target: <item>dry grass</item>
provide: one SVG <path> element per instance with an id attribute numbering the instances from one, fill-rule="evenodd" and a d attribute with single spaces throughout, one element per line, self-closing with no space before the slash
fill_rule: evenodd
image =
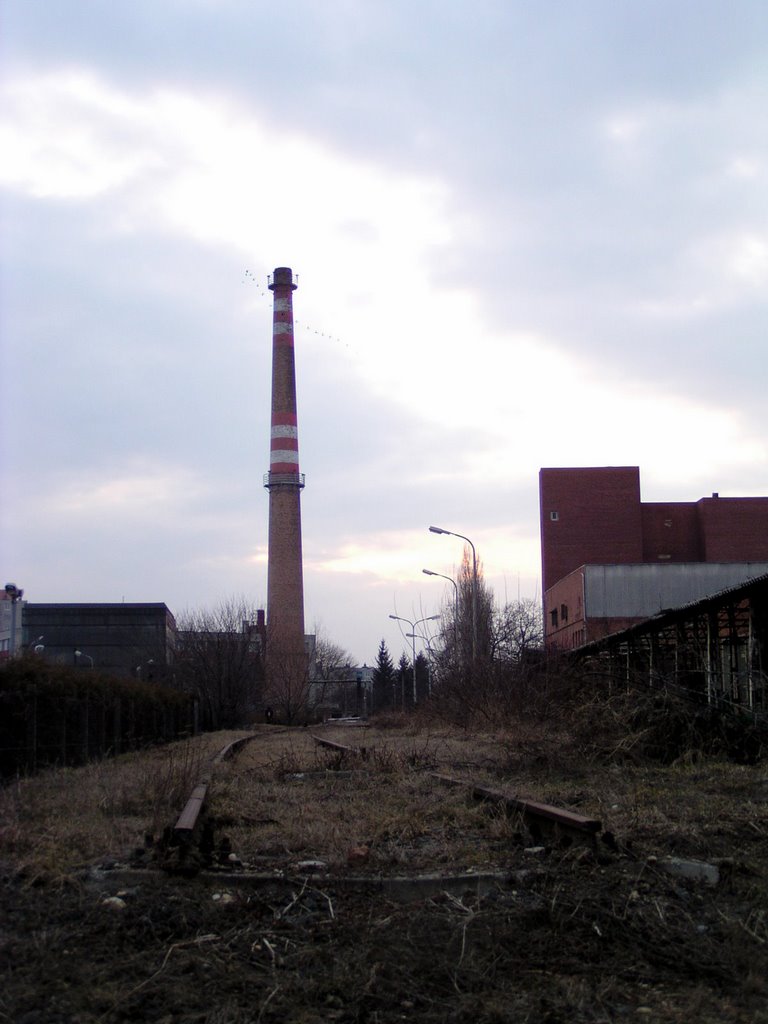
<path id="1" fill-rule="evenodd" d="M 215 766 L 209 803 L 219 838 L 224 832 L 243 862 L 281 867 L 304 859 L 319 859 L 335 870 L 345 869 L 351 850 L 364 847 L 368 856 L 359 859 L 355 869 L 374 873 L 498 866 L 508 863 L 513 837 L 520 837 L 520 824 L 467 799 L 465 791 L 436 785 L 429 773 L 441 772 L 599 817 L 605 829 L 633 844 L 638 851 L 708 858 L 730 857 L 748 841 L 768 841 L 768 779 L 764 768 L 735 765 L 719 760 L 681 761 L 673 766 L 578 764 L 529 725 L 497 736 L 448 730 L 325 728 L 317 733 L 335 742 L 365 749 L 365 754 L 343 757 L 316 744 L 309 730 L 260 729 L 257 740 L 244 748 L 234 761 Z M 0 791 L 0 858 L 30 878 L 64 878 L 80 865 L 111 854 L 117 858 L 172 823 L 214 753 L 242 733 L 218 733 L 73 769 L 58 770 L 15 781 Z"/>
<path id="2" fill-rule="evenodd" d="M 447 737 L 391 735 L 374 730 L 324 729 L 322 737 L 346 745 L 366 748 L 364 754 L 342 756 L 317 745 L 307 731 L 263 737 L 248 747 L 232 766 L 223 766 L 213 785 L 213 805 L 217 821 L 224 825 L 238 854 L 246 861 L 281 863 L 298 859 L 320 859 L 333 869 L 346 865 L 350 849 L 366 847 L 368 867 L 376 870 L 408 860 L 412 867 L 450 858 L 476 864 L 478 857 L 470 839 L 487 823 L 481 812 L 456 793 L 443 793 L 428 777 L 428 772 L 439 767 L 450 745 Z M 450 841 L 452 833 L 465 838 Z"/>
<path id="3" fill-rule="evenodd" d="M 106 854 L 119 855 L 132 845 L 143 844 L 145 835 L 159 832 L 177 814 L 210 759 L 228 738 L 233 739 L 243 733 L 210 734 L 89 764 L 83 767 L 50 770 L 28 778 L 19 778 L 0 789 L 0 862 L 9 862 L 28 880 L 68 880 L 75 868 Z"/>
<path id="4" fill-rule="evenodd" d="M 389 730 L 324 729 L 322 737 L 366 750 L 366 756 L 345 756 L 320 748 L 306 730 L 262 736 L 215 776 L 213 788 L 213 812 L 240 857 L 247 862 L 284 866 L 301 859 L 320 859 L 333 869 L 345 868 L 350 849 L 368 847 L 368 860 L 355 866 L 374 873 L 435 868 L 454 870 L 508 864 L 512 839 L 523 840 L 520 823 L 468 800 L 464 790 L 437 786 L 429 773 L 439 772 L 499 788 L 515 795 L 566 807 L 600 819 L 605 829 L 633 844 L 638 854 L 672 854 L 706 859 L 732 856 L 742 837 L 768 840 L 768 780 L 765 769 L 712 760 L 668 766 L 574 764 L 571 755 L 561 755 L 528 728 L 498 736 L 426 731 L 407 735 Z"/>
<path id="5" fill-rule="evenodd" d="M 255 890 L 222 876 L 216 885 L 230 888 L 231 900 L 215 902 L 205 884 L 144 875 L 124 896 L 124 910 L 109 911 L 90 887 L 57 889 L 19 885 L 19 869 L 26 881 L 67 877 L 77 864 L 124 850 L 173 820 L 209 757 L 239 734 L 221 734 L 17 783 L 0 793 L 3 821 L 0 855 L 10 867 L 0 891 L 10 969 L 0 990 L 0 1019 L 54 1020 L 63 1006 L 74 1020 L 162 1022 L 369 1020 L 389 1024 L 405 1019 L 493 1024 L 506 1020 L 594 1022 L 638 1018 L 681 1024 L 694 1017 L 703 1024 L 752 1024 L 762 1018 L 768 972 L 768 773 L 761 765 L 745 767 L 712 758 L 684 757 L 667 767 L 639 760 L 610 765 L 582 757 L 561 733 L 553 740 L 541 725 L 528 723 L 496 735 L 432 729 L 323 729 L 322 737 L 367 751 L 343 757 L 316 745 L 309 730 L 259 727 L 256 740 L 212 772 L 210 812 L 219 841 L 225 834 L 248 868 L 286 868 L 285 879 Z M 520 822 L 468 799 L 464 790 L 435 785 L 434 770 L 598 816 L 616 839 L 591 851 L 551 847 L 532 855 Z M 337 884 L 334 875 L 452 873 L 486 867 L 501 868 L 516 881 L 482 893 L 471 888 L 458 897 L 446 891 L 402 905 L 375 891 L 360 893 Z M 719 862 L 723 878 L 717 887 L 674 879 L 662 869 L 661 858 L 672 855 Z M 329 866 L 322 883 L 296 864 L 316 858 Z M 72 955 L 52 966 L 51 947 Z"/>

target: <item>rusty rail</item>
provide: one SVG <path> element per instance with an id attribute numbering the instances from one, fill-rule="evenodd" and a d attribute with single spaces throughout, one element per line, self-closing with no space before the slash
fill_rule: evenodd
<path id="1" fill-rule="evenodd" d="M 195 829 L 206 798 L 207 790 L 207 783 L 202 783 L 195 787 L 174 827 L 174 833 L 179 837 L 189 837 Z"/>
<path id="2" fill-rule="evenodd" d="M 214 756 L 212 763 L 217 764 L 229 759 L 245 745 L 255 739 L 257 734 L 253 733 L 235 740 L 231 742 Z"/>
<path id="3" fill-rule="evenodd" d="M 539 837 L 545 832 L 554 833 L 556 838 L 592 842 L 603 827 L 598 819 L 587 817 L 572 811 L 536 801 L 516 797 L 501 791 L 437 773 L 432 773 L 432 777 L 445 784 L 467 788 L 474 799 L 483 800 L 500 804 L 508 811 L 521 814 L 533 837 Z"/>
<path id="4" fill-rule="evenodd" d="M 168 872 L 193 876 L 209 863 L 214 848 L 213 835 L 213 822 L 204 813 L 211 775 L 215 766 L 229 759 L 247 743 L 256 738 L 255 733 L 229 743 L 209 760 L 206 773 L 195 786 L 173 828 L 166 829 L 165 846 L 165 858 L 161 865 Z M 564 808 L 520 797 L 466 780 L 432 771 L 429 777 L 442 784 L 464 788 L 474 799 L 496 804 L 507 812 L 519 815 L 533 838 L 538 841 L 545 836 L 562 845 L 574 843 L 594 845 L 602 826 L 599 820 Z M 342 757 L 351 756 L 367 757 L 368 752 L 365 747 L 348 746 L 313 734 L 312 739 L 317 745 Z"/>
<path id="5" fill-rule="evenodd" d="M 200 816 L 205 804 L 210 776 L 210 769 L 219 764 L 229 759 L 245 745 L 255 739 L 256 733 L 232 741 L 220 750 L 211 760 L 209 764 L 209 770 L 194 788 L 186 804 L 173 829 L 173 833 L 177 841 L 188 844 L 198 824 Z"/>
<path id="6" fill-rule="evenodd" d="M 312 739 L 320 746 L 338 753 L 343 756 L 348 754 L 353 755 L 359 755 L 364 761 L 367 757 L 367 749 L 364 747 L 355 747 L 349 746 L 325 739 L 312 735 Z"/>

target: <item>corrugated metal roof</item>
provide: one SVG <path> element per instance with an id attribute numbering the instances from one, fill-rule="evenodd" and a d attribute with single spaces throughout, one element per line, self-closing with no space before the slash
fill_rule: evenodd
<path id="1" fill-rule="evenodd" d="M 709 606 L 720 606 L 729 598 L 737 598 L 756 588 L 768 587 L 768 572 L 724 589 L 699 600 L 693 601 L 675 608 L 664 610 L 625 629 L 586 644 L 576 649 L 573 653 L 582 653 L 598 649 L 609 643 L 620 641 L 622 637 L 628 637 L 633 634 L 646 631 L 651 627 L 662 626 L 683 617 L 686 612 Z"/>
<path id="2" fill-rule="evenodd" d="M 686 563 L 649 563 L 622 565 L 588 565 L 584 567 L 584 589 L 586 618 L 646 618 L 665 610 L 681 607 L 768 573 L 768 562 L 727 562 L 713 563 L 690 562 Z"/>

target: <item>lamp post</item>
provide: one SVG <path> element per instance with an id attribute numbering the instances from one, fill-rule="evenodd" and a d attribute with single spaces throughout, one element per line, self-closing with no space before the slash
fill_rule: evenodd
<path id="1" fill-rule="evenodd" d="M 459 595 L 458 586 L 456 582 L 452 577 L 441 574 L 425 568 L 421 571 L 427 575 L 442 578 L 451 583 L 455 592 L 454 628 L 454 645 L 458 649 L 458 629 L 459 607 Z"/>
<path id="2" fill-rule="evenodd" d="M 86 657 L 90 662 L 90 668 L 93 669 L 94 667 L 94 659 L 89 655 L 78 649 L 74 650 L 75 659 L 82 657 Z M 77 663 L 77 660 L 74 661 Z"/>
<path id="3" fill-rule="evenodd" d="M 472 552 L 473 565 L 472 586 L 472 660 L 474 665 L 476 663 L 478 638 L 477 637 L 477 591 L 478 587 L 477 574 L 477 564 L 476 551 L 473 543 L 467 536 L 435 526 L 430 526 L 428 531 L 438 534 L 454 536 L 464 540 L 470 545 Z"/>
<path id="4" fill-rule="evenodd" d="M 38 656 L 44 652 L 46 646 L 40 642 L 44 640 L 44 635 L 40 635 L 34 640 L 27 643 L 27 650 Z"/>
<path id="5" fill-rule="evenodd" d="M 412 639 L 412 663 L 413 685 L 413 697 L 414 707 L 417 703 L 417 689 L 415 656 L 415 639 L 416 635 L 415 630 L 417 625 L 427 621 L 431 621 L 439 619 L 440 615 L 435 615 L 423 618 L 414 622 L 406 618 L 397 615 L 389 614 L 389 619 L 397 620 L 408 623 L 411 627 L 412 632 L 405 635 Z"/>
<path id="6" fill-rule="evenodd" d="M 427 687 L 428 695 L 431 696 L 431 659 L 433 654 L 433 650 L 431 644 L 431 639 L 422 634 L 406 633 L 406 637 L 418 638 L 423 641 L 427 651 Z"/>
<path id="7" fill-rule="evenodd" d="M 24 591 L 13 583 L 7 583 L 4 588 L 7 595 L 11 602 L 11 631 L 9 641 L 9 657 L 13 658 L 16 652 L 17 612 L 17 605 L 23 598 Z"/>
<path id="8" fill-rule="evenodd" d="M 143 678 L 143 674 L 145 667 L 148 669 L 146 677 L 147 681 L 152 682 L 154 679 L 154 671 L 155 663 L 154 659 L 150 658 L 145 662 L 138 664 L 135 668 L 136 677 L 140 680 Z"/>

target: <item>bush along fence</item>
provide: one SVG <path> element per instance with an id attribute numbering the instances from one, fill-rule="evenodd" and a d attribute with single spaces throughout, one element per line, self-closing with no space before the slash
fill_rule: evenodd
<path id="1" fill-rule="evenodd" d="M 93 671 L 49 665 L 36 658 L 20 658 L 6 663 L 0 670 L 0 778 L 31 772 L 47 766 L 84 764 L 90 760 L 185 736 L 196 732 L 197 707 L 190 695 L 157 685 L 143 684 Z"/>

